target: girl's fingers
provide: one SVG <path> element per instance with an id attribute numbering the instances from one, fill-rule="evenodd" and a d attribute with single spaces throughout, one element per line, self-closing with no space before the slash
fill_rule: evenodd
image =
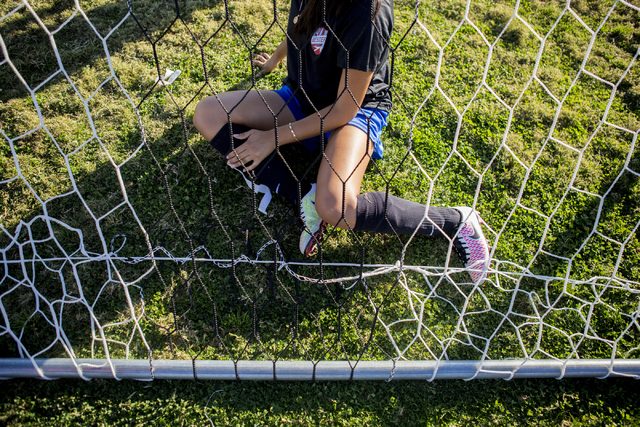
<path id="1" fill-rule="evenodd" d="M 227 157 L 227 165 L 234 169 L 244 165 L 245 166 L 251 162 L 250 154 L 243 150 L 239 148 L 234 152 L 229 153 Z"/>
<path id="2" fill-rule="evenodd" d="M 264 137 L 261 132 L 255 129 L 251 129 L 245 132 L 232 135 L 236 139 L 243 140 L 242 144 L 236 147 L 230 152 L 226 156 L 227 163 L 230 167 L 235 168 L 243 167 L 243 171 L 252 171 L 269 153 L 265 151 L 264 141 L 261 141 Z"/>
<path id="3" fill-rule="evenodd" d="M 261 70 L 255 75 L 259 77 L 270 72 L 272 70 L 267 66 L 268 62 L 271 58 L 269 54 L 263 51 L 262 53 L 254 55 L 253 64 L 257 65 Z"/>
<path id="4" fill-rule="evenodd" d="M 243 168 L 242 171 L 248 171 L 252 170 L 255 166 L 256 161 L 255 163 L 250 160 L 245 160 L 241 161 L 237 161 L 234 163 L 228 162 L 227 165 L 233 169 Z"/>
<path id="5" fill-rule="evenodd" d="M 236 151 L 236 154 L 232 151 L 227 158 L 227 165 L 232 168 L 236 169 L 243 166 L 243 171 L 251 171 L 256 167 L 259 162 L 255 161 L 255 160 L 251 154 L 245 151 L 241 152 Z"/>
<path id="6" fill-rule="evenodd" d="M 246 162 L 246 161 L 241 160 L 237 157 L 233 160 L 229 160 L 227 161 L 227 165 L 234 169 L 247 163 Z"/>
<path id="7" fill-rule="evenodd" d="M 243 140 L 248 139 L 253 130 L 254 129 L 252 129 L 245 132 L 238 134 L 234 134 L 233 137 L 237 139 Z"/>
<path id="8" fill-rule="evenodd" d="M 260 54 L 254 55 L 254 63 L 258 64 L 259 65 L 264 65 L 270 58 L 270 56 L 266 53 L 262 53 Z"/>

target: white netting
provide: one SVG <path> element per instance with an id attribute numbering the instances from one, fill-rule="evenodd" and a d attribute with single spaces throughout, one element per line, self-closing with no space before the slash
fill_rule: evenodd
<path id="1" fill-rule="evenodd" d="M 181 358 L 249 360 L 467 360 L 521 358 L 638 358 L 640 342 L 640 214 L 640 157 L 636 147 L 640 130 L 639 5 L 620 0 L 608 4 L 515 2 L 396 2 L 396 29 L 392 42 L 394 108 L 385 141 L 385 160 L 375 162 L 365 178 L 364 189 L 382 191 L 434 205 L 471 205 L 482 213 L 493 252 L 488 281 L 479 286 L 472 284 L 447 243 L 414 236 L 381 236 L 329 230 L 318 257 L 304 260 L 296 251 L 298 226 L 294 214 L 275 199 L 268 215 L 257 212 L 258 199 L 235 174 L 220 166 L 220 158 L 197 134 L 189 122 L 198 99 L 230 89 L 275 88 L 283 71 L 257 81 L 249 60 L 253 52 L 272 49 L 284 36 L 288 4 L 284 1 L 135 2 L 81 1 L 36 5 L 25 0 L 0 6 L 2 177 L 1 265 L 0 294 L 2 357 Z M 304 176 L 308 168 L 293 154 L 288 161 Z"/>

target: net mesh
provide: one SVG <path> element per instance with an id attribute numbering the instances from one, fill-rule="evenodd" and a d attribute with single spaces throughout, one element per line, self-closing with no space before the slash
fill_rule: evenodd
<path id="1" fill-rule="evenodd" d="M 640 159 L 638 152 L 640 81 L 640 6 L 632 1 L 588 2 L 395 2 L 395 29 L 390 43 L 394 105 L 384 136 L 385 160 L 370 162 L 362 191 L 380 191 L 435 206 L 472 206 L 482 213 L 492 258 L 487 282 L 474 285 L 446 239 L 327 230 L 318 255 L 306 259 L 298 253 L 299 215 L 275 195 L 266 215 L 258 211 L 261 199 L 197 133 L 190 122 L 196 104 L 201 98 L 229 90 L 276 89 L 285 69 L 257 79 L 252 54 L 272 50 L 286 36 L 287 1 L 89 1 L 32 2 L 6 1 L 0 8 L 2 153 L 1 200 L 0 354 L 4 357 L 28 357 L 268 360 L 368 360 L 482 360 L 516 358 L 571 360 L 579 358 L 632 359 L 640 355 L 640 242 Z M 313 180 L 322 157 L 307 158 L 294 148 L 281 147 L 283 159 L 300 180 Z"/>

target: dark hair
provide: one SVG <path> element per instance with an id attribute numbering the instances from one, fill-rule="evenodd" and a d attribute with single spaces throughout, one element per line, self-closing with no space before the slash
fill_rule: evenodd
<path id="1" fill-rule="evenodd" d="M 355 0 L 304 0 L 304 5 L 300 13 L 298 21 L 295 25 L 294 30 L 295 34 L 299 35 L 304 33 L 309 34 L 315 30 L 322 21 L 324 4 L 326 4 L 326 16 L 339 16 Z M 376 16 L 380 8 L 380 0 L 373 0 L 375 10 L 374 17 Z"/>

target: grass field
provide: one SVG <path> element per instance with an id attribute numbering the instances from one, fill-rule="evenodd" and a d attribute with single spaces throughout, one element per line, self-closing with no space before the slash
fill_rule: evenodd
<path id="1" fill-rule="evenodd" d="M 69 0 L 35 1 L 29 3 L 53 37 L 56 49 L 26 6 L 10 14 L 22 2 L 13 0 L 0 4 L 0 34 L 6 53 L 0 65 L 0 247 L 5 260 L 53 258 L 58 260 L 4 264 L 0 293 L 4 317 L 0 328 L 0 357 L 106 357 L 162 358 L 343 360 L 524 358 L 639 358 L 640 328 L 637 318 L 640 287 L 640 158 L 637 147 L 640 127 L 639 2 L 595 2 L 524 1 L 516 3 L 481 1 L 395 2 L 395 31 L 392 41 L 394 106 L 385 135 L 385 159 L 371 163 L 362 191 L 381 191 L 432 205 L 474 205 L 483 215 L 494 261 L 488 283 L 478 288 L 464 284 L 468 279 L 446 241 L 329 230 L 319 256 L 304 260 L 297 252 L 298 228 L 293 210 L 275 196 L 268 215 L 256 214 L 252 193 L 197 133 L 190 122 L 196 103 L 205 96 L 227 90 L 280 87 L 285 67 L 254 81 L 248 59 L 252 51 L 271 51 L 282 40 L 287 1 L 133 1 L 130 16 L 124 1 L 95 0 L 79 2 L 90 26 Z M 26 425 L 30 414 L 48 419 L 58 414 L 73 423 L 73 413 L 111 408 L 114 418 L 76 419 L 76 423 L 115 424 L 129 407 L 147 414 L 163 411 L 169 425 L 184 416 L 185 424 L 202 424 L 202 408 L 212 390 L 226 389 L 229 405 L 215 410 L 223 425 L 237 413 L 236 424 L 279 424 L 277 417 L 341 424 L 394 424 L 405 409 L 412 420 L 431 419 L 433 424 L 466 424 L 477 416 L 495 424 L 557 423 L 638 424 L 633 381 L 515 382 L 272 385 L 153 383 L 150 390 L 138 383 L 9 381 L 11 392 L 1 399 L 8 421 Z M 274 263 L 240 263 L 231 268 L 210 262 L 127 263 L 125 257 L 141 257 L 157 246 L 177 257 L 187 257 L 197 248 L 216 259 L 284 259 L 298 275 L 327 279 L 360 274 L 360 268 L 291 264 L 296 261 L 423 265 L 423 272 L 388 273 L 340 284 L 307 283 Z M 312 179 L 318 163 L 291 148 L 282 152 L 300 178 Z M 166 88 L 154 81 L 169 68 L 183 73 Z M 296 406 L 293 395 L 311 402 L 320 391 L 327 397 L 310 406 Z M 244 405 L 245 396 L 265 396 L 265 404 Z M 270 245 L 260 255 L 257 250 L 274 238 L 279 244 L 281 255 Z M 87 262 L 63 261 L 71 255 L 93 259 Z M 365 400 L 379 388 L 382 398 Z M 258 418 L 264 409 L 276 418 Z M 278 411 L 267 405 L 271 394 Z M 121 260 L 96 259 L 111 254 Z M 454 269 L 445 280 L 442 269 Z M 408 401 L 395 407 L 392 399 Z"/>
<path id="2" fill-rule="evenodd" d="M 89 382 L 62 380 L 52 382 L 12 380 L 4 383 L 6 392 L 0 395 L 0 421 L 7 426 L 43 425 L 48 426 L 85 425 L 108 426 L 209 426 L 205 413 L 216 426 L 278 426 L 301 425 L 362 426 L 384 425 L 417 426 L 447 425 L 454 426 L 518 426 L 529 425 L 552 426 L 637 426 L 639 421 L 637 402 L 640 396 L 636 380 L 584 380 L 455 381 L 433 382 L 272 383 L 168 381 L 149 383 L 102 380 Z"/>

